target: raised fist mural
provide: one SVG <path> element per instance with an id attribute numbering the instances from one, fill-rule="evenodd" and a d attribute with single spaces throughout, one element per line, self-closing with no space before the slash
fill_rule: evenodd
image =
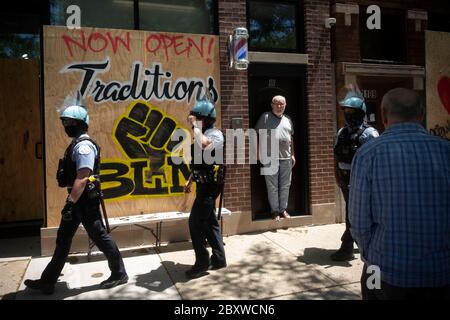
<path id="1" fill-rule="evenodd" d="M 116 172 L 101 175 L 103 182 L 120 182 L 119 186 L 104 189 L 104 197 L 108 199 L 122 197 L 128 195 L 134 196 L 151 195 L 165 195 L 182 192 L 182 184 L 179 178 L 179 172 L 186 178 L 190 175 L 187 165 L 183 164 L 179 165 L 172 163 L 171 155 L 175 148 L 180 146 L 188 134 L 178 126 L 175 120 L 150 104 L 143 102 L 134 102 L 128 109 L 125 115 L 118 120 L 113 130 L 113 137 L 117 145 L 129 161 L 117 162 L 102 161 L 101 168 L 103 172 L 112 170 Z M 172 137 L 176 131 L 179 138 L 172 142 Z"/>
<path id="2" fill-rule="evenodd" d="M 146 177 L 150 179 L 155 174 L 159 174 L 163 173 L 161 170 L 164 165 L 166 153 L 170 153 L 179 141 L 171 141 L 171 137 L 177 128 L 176 122 L 168 116 L 164 116 L 162 112 L 143 103 L 136 103 L 130 110 L 127 116 L 120 119 L 117 124 L 114 131 L 114 136 L 126 156 L 131 159 L 149 159 L 151 164 L 149 175 Z"/>

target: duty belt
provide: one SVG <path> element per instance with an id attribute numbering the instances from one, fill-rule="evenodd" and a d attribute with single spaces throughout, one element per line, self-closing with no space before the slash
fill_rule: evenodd
<path id="1" fill-rule="evenodd" d="M 223 183 L 224 179 L 224 166 L 222 165 L 213 165 L 211 169 L 194 169 L 192 172 L 193 180 L 197 183 L 203 184 L 212 183 L 216 183 L 220 184 Z"/>

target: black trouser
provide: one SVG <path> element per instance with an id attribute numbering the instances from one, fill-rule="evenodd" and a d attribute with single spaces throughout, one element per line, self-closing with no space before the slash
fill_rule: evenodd
<path id="1" fill-rule="evenodd" d="M 59 228 L 57 233 L 56 246 L 52 259 L 43 272 L 41 276 L 41 280 L 46 283 L 52 284 L 56 283 L 67 259 L 73 238 L 81 222 L 89 236 L 99 249 L 106 257 L 113 277 L 120 277 L 126 273 L 123 261 L 120 253 L 116 244 L 113 240 L 110 234 L 107 233 L 102 220 L 99 205 L 99 200 L 87 200 L 84 193 L 81 199 L 75 204 L 71 222 L 67 221 L 61 220 Z"/>
<path id="2" fill-rule="evenodd" d="M 341 238 L 342 244 L 341 243 L 341 248 L 347 250 L 353 250 L 354 239 L 353 238 L 350 231 L 350 225 L 348 212 L 349 192 L 349 187 L 350 171 L 346 172 L 348 173 L 343 173 L 344 177 L 344 179 L 340 184 L 340 188 L 342 192 L 345 202 L 345 221 L 346 227 L 344 232 Z"/>
<path id="3" fill-rule="evenodd" d="M 206 239 L 212 249 L 212 254 L 211 259 L 213 264 L 222 264 L 226 263 L 225 253 L 219 224 L 215 214 L 215 201 L 217 197 L 217 192 L 214 191 L 217 187 L 209 185 L 202 186 L 197 183 L 197 193 L 189 219 L 189 228 L 196 259 L 195 266 L 200 268 L 209 266 L 210 261 L 209 254 L 206 245 Z"/>
<path id="4" fill-rule="evenodd" d="M 363 268 L 361 279 L 361 291 L 363 300 L 450 300 L 450 285 L 439 287 L 413 288 L 408 288 L 393 286 L 383 281 L 380 282 L 380 289 L 369 289 L 367 286 L 367 281 L 371 274 L 366 273 L 367 265 L 365 264 Z"/>

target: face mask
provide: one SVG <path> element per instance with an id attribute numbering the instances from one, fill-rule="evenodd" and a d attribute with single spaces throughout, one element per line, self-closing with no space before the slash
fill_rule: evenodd
<path id="1" fill-rule="evenodd" d="M 66 126 L 64 127 L 66 134 L 70 137 L 75 137 L 81 133 L 81 130 L 79 126 Z"/>
<path id="2" fill-rule="evenodd" d="M 364 119 L 364 115 L 363 115 L 359 113 L 355 113 L 349 114 L 351 113 L 346 113 L 344 114 L 346 122 L 349 126 L 354 128 L 359 127 L 363 124 Z"/>

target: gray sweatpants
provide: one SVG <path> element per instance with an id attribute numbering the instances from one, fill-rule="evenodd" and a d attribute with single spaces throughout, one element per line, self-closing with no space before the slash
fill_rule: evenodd
<path id="1" fill-rule="evenodd" d="M 268 198 L 272 214 L 277 214 L 281 213 L 287 209 L 289 195 L 289 191 L 291 183 L 292 170 L 291 159 L 285 160 L 279 160 L 279 167 L 278 172 L 272 175 L 265 175 L 266 187 L 267 185 Z"/>

